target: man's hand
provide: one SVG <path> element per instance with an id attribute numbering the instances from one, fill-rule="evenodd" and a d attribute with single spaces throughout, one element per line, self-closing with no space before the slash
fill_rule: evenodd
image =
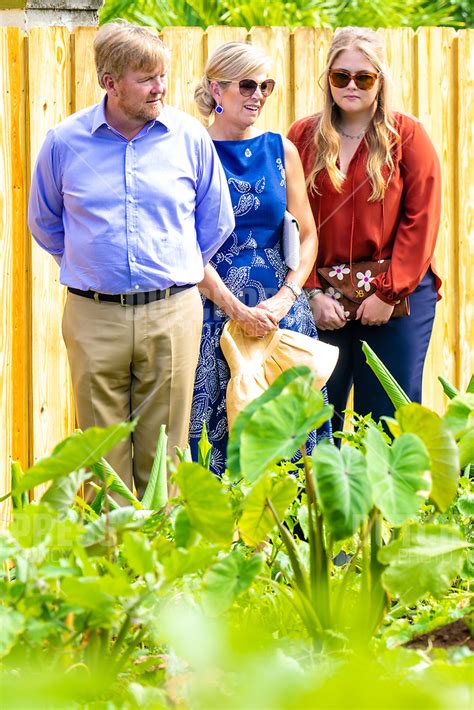
<path id="1" fill-rule="evenodd" d="M 388 322 L 394 310 L 394 306 L 386 303 L 379 298 L 374 292 L 373 294 L 363 301 L 359 307 L 356 314 L 355 319 L 360 320 L 363 325 L 382 325 Z"/>
<path id="2" fill-rule="evenodd" d="M 319 293 L 310 300 L 310 304 L 313 314 L 316 326 L 320 330 L 336 330 L 345 326 L 347 321 L 345 316 L 343 307 L 334 299 L 321 293 Z"/>

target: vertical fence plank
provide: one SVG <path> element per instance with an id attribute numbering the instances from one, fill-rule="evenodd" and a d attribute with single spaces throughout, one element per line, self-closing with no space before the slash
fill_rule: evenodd
<path id="1" fill-rule="evenodd" d="M 25 217 L 28 177 L 28 167 L 26 137 L 26 99 L 25 37 L 23 33 L 15 28 L 9 28 L 8 34 L 10 125 L 11 164 L 12 178 L 11 192 L 12 208 L 12 247 L 14 256 L 12 268 L 12 295 L 11 304 L 13 321 L 12 364 L 13 397 L 12 414 L 12 456 L 26 468 L 29 464 L 29 454 L 31 362 L 30 363 L 31 321 L 29 243 Z"/>
<path id="2" fill-rule="evenodd" d="M 277 27 L 254 27 L 250 32 L 251 42 L 259 46 L 272 59 L 273 63 L 271 72 L 277 83 L 273 93 L 266 103 L 258 122 L 259 129 L 286 133 L 292 121 L 293 112 L 292 99 L 293 95 L 291 83 L 290 50 L 290 33 L 287 28 Z"/>
<path id="3" fill-rule="evenodd" d="M 327 56 L 333 33 L 329 30 L 316 30 L 312 28 L 297 28 L 292 35 L 292 84 L 294 96 L 292 122 L 296 120 L 320 111 L 323 107 L 324 95 L 319 83 L 322 74 L 326 66 Z"/>
<path id="4" fill-rule="evenodd" d="M 237 27 L 231 27 L 211 26 L 207 28 L 205 35 L 205 60 L 221 45 L 228 42 L 235 41 L 246 42 L 249 34 L 245 28 Z"/>
<path id="5" fill-rule="evenodd" d="M 11 194 L 12 182 L 12 155 L 10 151 L 11 129 L 10 59 L 8 48 L 8 29 L 0 28 L 0 167 L 0 286 L 3 294 L 10 294 L 12 289 L 12 242 L 13 210 Z M 5 426 L 0 427 L 0 462 L 1 468 L 0 493 L 4 495 L 10 488 L 10 465 L 12 449 L 12 370 L 11 366 L 13 330 L 11 298 L 7 297 L 0 300 L 1 325 L 0 330 L 0 417 Z M 0 524 L 8 519 L 9 511 L 8 503 L 2 503 L 0 507 Z"/>
<path id="6" fill-rule="evenodd" d="M 457 159 L 456 132 L 454 109 L 454 89 L 455 79 L 452 47 L 456 31 L 450 28 L 420 28 L 416 35 L 417 84 L 418 116 L 432 139 L 441 162 L 443 182 L 441 222 L 436 252 L 436 261 L 444 283 L 443 298 L 438 304 L 431 344 L 428 352 L 423 390 L 424 400 L 427 405 L 439 411 L 444 407 L 444 396 L 437 380 L 439 374 L 456 383 L 456 361 L 458 350 L 458 323 L 459 301 L 457 270 L 457 228 L 455 222 L 453 184 L 455 167 Z"/>
<path id="7" fill-rule="evenodd" d="M 77 111 L 99 102 L 104 92 L 98 84 L 94 61 L 93 42 L 97 29 L 93 27 L 79 27 L 74 31 L 72 46 L 72 84 L 73 88 L 72 105 L 72 110 Z"/>
<path id="8" fill-rule="evenodd" d="M 384 40 L 387 62 L 390 76 L 391 100 L 392 107 L 397 110 L 412 114 L 416 112 L 416 98 L 413 85 L 413 78 L 415 74 L 415 59 L 414 50 L 415 38 L 414 31 L 410 28 L 396 28 L 388 30 L 378 30 Z"/>
<path id="9" fill-rule="evenodd" d="M 32 397 L 32 457 L 36 459 L 50 452 L 53 447 L 72 430 L 74 419 L 70 398 L 70 383 L 66 353 L 61 334 L 61 324 L 64 295 L 64 289 L 60 286 L 58 266 L 52 258 L 34 243 L 32 249 L 32 364 L 33 374 Z M 64 27 L 32 29 L 29 35 L 29 108 L 30 161 L 32 166 L 48 129 L 64 119 L 71 111 L 69 32 Z"/>
<path id="10" fill-rule="evenodd" d="M 198 118 L 200 115 L 194 101 L 194 90 L 203 73 L 204 59 L 204 34 L 202 28 L 180 27 L 163 28 L 161 35 L 162 40 L 171 52 L 168 87 L 168 103 Z"/>
<path id="11" fill-rule="evenodd" d="M 457 168 L 455 172 L 454 195 L 456 202 L 455 216 L 458 227 L 458 269 L 459 291 L 459 346 L 457 354 L 458 374 L 458 383 L 461 388 L 465 389 L 474 370 L 474 312 L 472 292 L 472 281 L 474 270 L 474 226 L 473 222 L 474 208 L 474 168 L 472 154 L 474 115 L 473 75 L 474 71 L 474 30 L 466 30 L 458 33 L 455 46 L 457 58 L 457 69 L 456 84 L 458 92 L 457 111 L 457 141 L 454 147 L 457 158 Z"/>

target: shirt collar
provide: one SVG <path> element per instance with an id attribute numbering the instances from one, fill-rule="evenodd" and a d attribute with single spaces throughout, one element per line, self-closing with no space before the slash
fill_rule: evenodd
<path id="1" fill-rule="evenodd" d="M 91 133 L 95 133 L 100 126 L 104 125 L 108 125 L 105 114 L 105 107 L 107 95 L 104 95 L 101 101 L 95 107 L 92 119 Z M 167 106 L 165 105 L 159 115 L 158 118 L 152 121 L 147 124 L 147 129 L 150 130 L 157 123 L 161 123 L 169 132 L 171 129 L 172 119 L 169 113 Z"/>

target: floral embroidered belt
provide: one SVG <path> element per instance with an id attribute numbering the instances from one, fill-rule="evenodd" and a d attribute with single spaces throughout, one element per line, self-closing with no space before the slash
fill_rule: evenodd
<path id="1" fill-rule="evenodd" d="M 341 264 L 331 267 L 321 267 L 317 269 L 325 295 L 330 296 L 343 306 L 348 321 L 354 319 L 359 306 L 365 299 L 376 291 L 375 286 L 371 283 L 376 276 L 387 271 L 391 262 L 390 258 L 386 260 L 359 262 L 348 264 Z M 410 306 L 408 296 L 396 302 L 391 318 L 406 316 L 410 314 Z"/>

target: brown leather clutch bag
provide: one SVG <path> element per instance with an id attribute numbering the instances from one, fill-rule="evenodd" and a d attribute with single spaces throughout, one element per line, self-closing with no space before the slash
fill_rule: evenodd
<path id="1" fill-rule="evenodd" d="M 343 306 L 347 320 L 353 320 L 361 303 L 376 290 L 372 283 L 373 279 L 381 273 L 386 272 L 390 265 L 390 258 L 385 260 L 360 262 L 350 264 L 341 264 L 330 267 L 321 267 L 317 269 L 325 295 L 332 297 Z M 403 317 L 410 314 L 409 297 L 405 297 L 396 302 L 391 318 Z"/>

